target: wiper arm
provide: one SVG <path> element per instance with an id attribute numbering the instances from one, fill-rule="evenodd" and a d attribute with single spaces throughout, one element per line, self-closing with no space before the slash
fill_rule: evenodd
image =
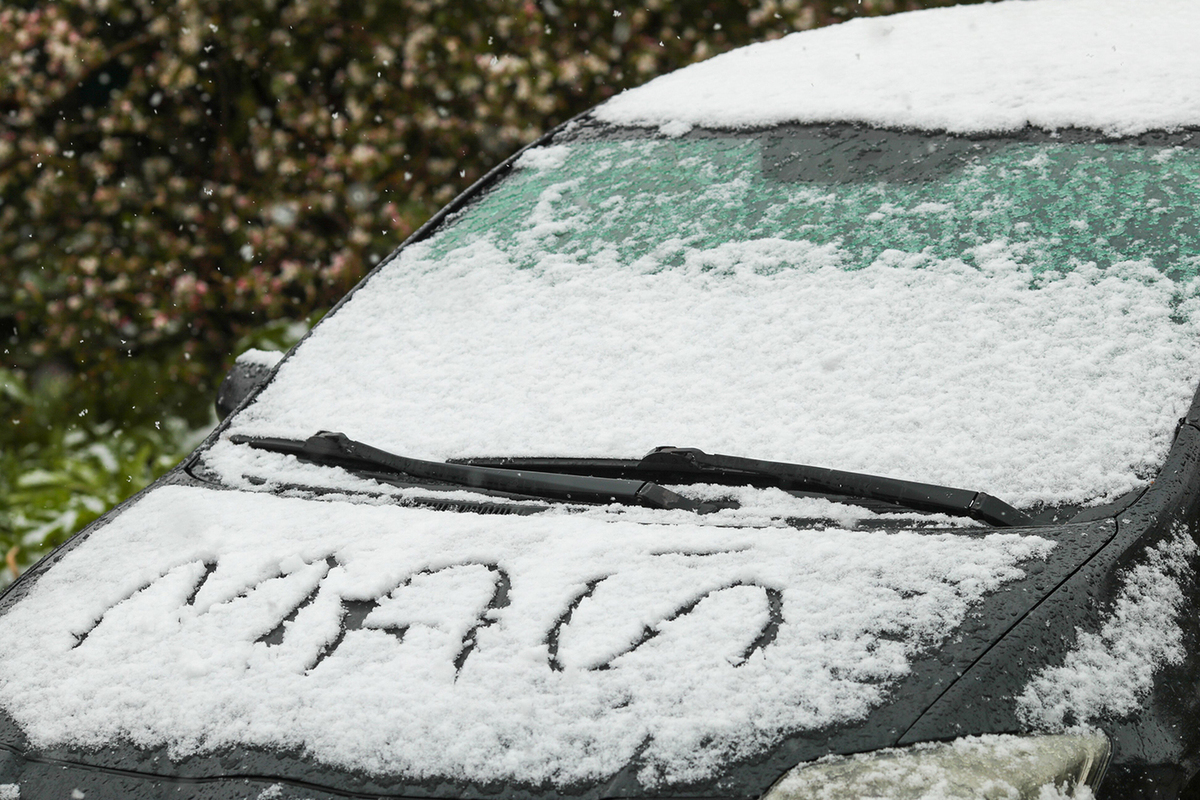
<path id="1" fill-rule="evenodd" d="M 1030 526 L 1036 524 L 1027 514 L 986 493 L 818 467 L 705 453 L 693 448 L 660 447 L 650 452 L 637 465 L 639 470 L 734 477 L 739 473 L 773 478 L 781 488 L 816 492 L 883 501 L 921 511 L 961 514 L 997 526 Z"/>
<path id="2" fill-rule="evenodd" d="M 477 489 L 496 491 L 540 498 L 589 503 L 620 503 L 660 509 L 681 509 L 701 513 L 715 510 L 715 506 L 691 500 L 650 481 L 508 469 L 421 460 L 391 453 L 351 439 L 342 433 L 323 431 L 305 440 L 232 436 L 231 441 L 264 450 L 289 454 L 317 464 L 339 466 L 352 470 L 403 474 L 415 478 Z"/>

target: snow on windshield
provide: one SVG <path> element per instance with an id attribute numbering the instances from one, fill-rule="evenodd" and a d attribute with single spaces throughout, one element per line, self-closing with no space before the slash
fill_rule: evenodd
<path id="1" fill-rule="evenodd" d="M 1031 535 L 726 528 L 638 523 L 570 516 L 503 517 L 305 500 L 186 487 L 156 489 L 68 552 L 5 614 L 0 633 L 0 703 L 39 748 L 130 743 L 143 747 L 167 746 L 175 759 L 239 744 L 301 749 L 328 765 L 421 778 L 566 784 L 604 779 L 639 755 L 645 786 L 705 779 L 731 760 L 766 751 L 789 733 L 861 719 L 908 673 L 914 655 L 940 645 L 984 594 L 1022 576 L 1021 562 L 1048 557 L 1054 543 Z"/>
<path id="2" fill-rule="evenodd" d="M 274 383 L 233 424 L 229 433 L 304 438 L 323 428 L 423 459 L 496 455 L 639 457 L 657 445 L 691 446 L 717 452 L 821 465 L 988 491 L 1016 505 L 1103 501 L 1145 484 L 1155 472 L 1200 374 L 1195 320 L 1200 164 L 1196 149 L 1036 142 L 925 141 L 907 134 L 884 146 L 869 137 L 831 144 L 802 131 L 747 138 L 580 142 L 532 152 L 519 170 L 430 239 L 401 251 L 284 363 Z M 840 184 L 825 173 L 890 149 L 896 175 Z M 211 451 L 208 465 L 239 481 L 246 465 L 226 440 Z M 940 152 L 930 175 L 910 174 L 912 149 Z M 824 153 L 820 159 L 790 158 L 795 149 Z"/>
<path id="3" fill-rule="evenodd" d="M 1046 0 L 965 6 L 908 13 L 898 17 L 863 18 L 734 50 L 620 94 L 595 112 L 600 119 L 618 124 L 663 126 L 665 132 L 678 133 L 694 125 L 709 127 L 753 127 L 785 122 L 860 122 L 889 127 L 908 127 L 959 132 L 984 132 L 1024 128 L 1092 128 L 1120 134 L 1200 125 L 1200 96 L 1191 77 L 1200 74 L 1200 48 L 1195 47 L 1200 26 L 1200 5 L 1190 0 L 1168 0 L 1138 5 L 1134 14 L 1128 5 L 1107 0 Z"/>

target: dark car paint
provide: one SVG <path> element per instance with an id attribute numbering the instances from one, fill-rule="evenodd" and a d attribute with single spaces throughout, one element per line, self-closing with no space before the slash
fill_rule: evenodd
<path id="1" fill-rule="evenodd" d="M 1149 490 L 1116 518 L 1038 528 L 1031 532 L 1060 542 L 1043 571 L 1033 572 L 985 599 L 943 648 L 913 662 L 911 674 L 890 691 L 896 701 L 877 708 L 859 725 L 792 736 L 759 758 L 733 765 L 714 783 L 670 791 L 670 798 L 756 798 L 793 765 L 831 753 L 846 754 L 965 735 L 1022 732 L 1016 713 L 1016 697 L 1036 671 L 1062 660 L 1073 647 L 1079 631 L 1098 632 L 1120 588 L 1120 573 L 1183 523 L 1195 540 L 1200 516 L 1200 393 L 1182 422 L 1160 473 Z M 535 800 L 652 797 L 635 779 L 636 767 L 628 767 L 603 784 L 571 788 L 392 781 L 330 768 L 307 760 L 302 753 L 251 748 L 174 760 L 162 748 L 147 750 L 124 744 L 97 750 L 33 747 L 15 722 L 0 709 L 0 784 L 19 783 L 22 799 L 68 797 L 77 788 L 90 800 L 137 797 L 243 798 L 274 788 L 272 798 L 394 797 Z M 1099 723 L 1113 742 L 1113 756 L 1099 799 L 1200 797 L 1200 603 L 1191 586 L 1178 619 L 1185 632 L 1185 661 L 1156 671 L 1153 690 L 1139 715 Z M 190 475 L 191 458 L 152 486 L 126 501 L 34 566 L 0 595 L 0 619 L 64 555 L 152 489 L 171 483 L 228 491 Z M 579 124 L 579 119 L 566 122 L 497 166 L 414 233 L 334 307 L 334 312 L 409 244 L 428 237 L 447 216 L 458 211 L 505 173 L 526 149 L 548 143 L 563 130 Z M 226 418 L 196 451 L 208 449 L 229 425 Z M 271 381 L 259 382 L 237 405 L 246 407 Z"/>

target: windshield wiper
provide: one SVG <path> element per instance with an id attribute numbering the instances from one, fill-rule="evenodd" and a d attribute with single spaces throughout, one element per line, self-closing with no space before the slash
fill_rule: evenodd
<path id="1" fill-rule="evenodd" d="M 305 440 L 230 436 L 230 441 L 259 449 L 289 454 L 317 464 L 338 466 L 376 476 L 380 473 L 400 474 L 426 481 L 537 498 L 587 503 L 619 503 L 667 510 L 680 509 L 701 513 L 717 510 L 715 505 L 693 501 L 652 482 L 644 480 L 600 477 L 479 466 L 422 460 L 394 454 L 351 439 L 342 433 L 323 431 Z"/>
<path id="2" fill-rule="evenodd" d="M 826 468 L 705 453 L 698 448 L 656 447 L 637 464 L 638 471 L 730 478 L 746 475 L 772 478 L 779 488 L 878 500 L 921 511 L 962 515 L 997 526 L 1031 526 L 1036 524 L 1029 515 L 986 493 Z"/>
<path id="3" fill-rule="evenodd" d="M 388 475 L 403 475 L 426 481 L 530 497 L 588 503 L 618 503 L 662 509 L 680 509 L 703 513 L 715 511 L 720 505 L 694 501 L 638 476 L 646 473 L 660 480 L 702 479 L 723 482 L 764 478 L 781 489 L 879 501 L 914 510 L 967 516 L 995 526 L 1031 526 L 1037 524 L 1028 514 L 987 493 L 819 467 L 706 453 L 696 448 L 657 447 L 639 461 L 603 459 L 473 459 L 474 463 L 433 462 L 397 455 L 348 438 L 342 433 L 324 431 L 305 440 L 232 436 L 231 441 L 260 449 L 289 454 L 314 463 L 338 466 L 386 480 Z M 586 474 L 589 468 L 633 477 L 602 477 Z"/>
<path id="4" fill-rule="evenodd" d="M 480 466 L 550 471 L 559 473 L 601 475 L 634 479 L 642 478 L 670 484 L 705 482 L 732 485 L 774 486 L 789 491 L 833 498 L 838 501 L 869 501 L 863 504 L 879 513 L 892 513 L 904 509 L 967 516 L 995 526 L 1031 526 L 1046 524 L 986 493 L 819 467 L 711 454 L 692 448 L 658 447 L 641 459 L 532 457 L 472 458 L 461 462 Z"/>

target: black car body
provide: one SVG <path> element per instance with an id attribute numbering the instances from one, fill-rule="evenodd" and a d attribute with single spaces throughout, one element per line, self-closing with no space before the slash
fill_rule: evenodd
<path id="1" fill-rule="evenodd" d="M 223 399 L 236 409 L 181 467 L 47 556 L 0 597 L 0 797 L 299 797 L 576 798 L 1036 797 L 1059 791 L 1113 798 L 1191 796 L 1200 790 L 1200 629 L 1194 570 L 1200 506 L 1200 378 L 1189 317 L 1200 250 L 1199 153 L 1190 106 L 1092 112 L 1114 88 L 1101 69 L 1096 97 L 1062 99 L 1066 79 L 1005 109 L 954 118 L 976 98 L 953 82 L 881 119 L 819 98 L 757 118 L 653 111 L 663 92 L 700 107 L 721 59 L 639 101 L 636 93 L 562 126 L 474 185 L 382 264 L 282 362 L 259 359 Z M 924 38 L 984 64 L 1002 32 L 1044 23 L 1042 49 L 1103 4 L 1047 3 L 920 14 L 810 39 L 849 52 L 857 40 Z M 1145 20 L 1130 40 L 1200 23 L 1181 3 Z M 735 52 L 723 69 L 779 53 L 779 48 Z M 820 326 L 846 312 L 862 329 Z M 1093 452 L 1105 466 L 1077 476 Z M 1053 428 L 1031 401 L 1053 405 Z"/>

